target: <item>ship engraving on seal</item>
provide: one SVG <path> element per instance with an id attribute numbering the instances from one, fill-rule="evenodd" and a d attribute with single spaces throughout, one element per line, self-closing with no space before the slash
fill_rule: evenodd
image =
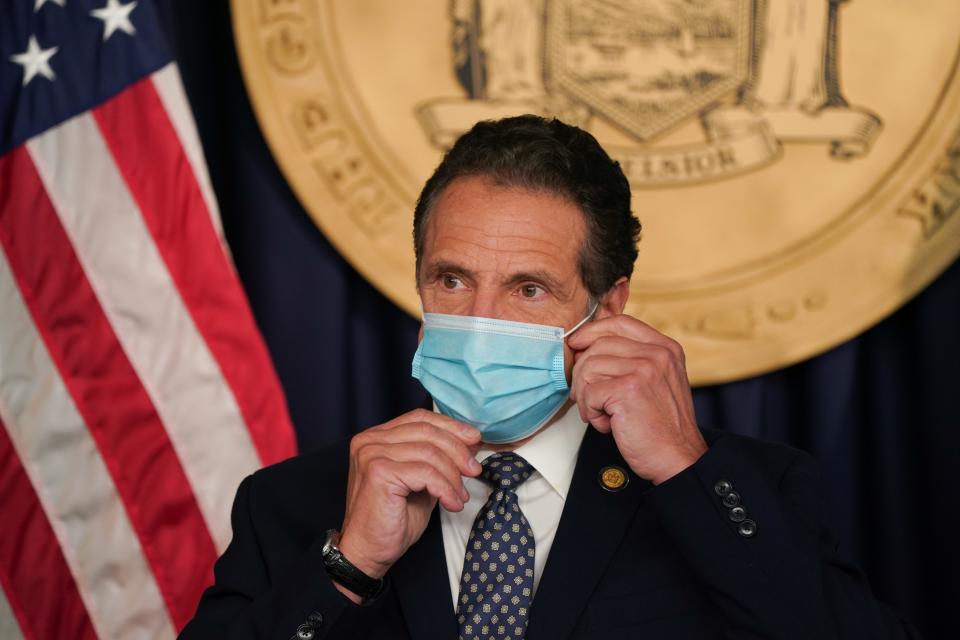
<path id="1" fill-rule="evenodd" d="M 881 117 L 867 108 L 850 104 L 841 90 L 839 56 L 841 6 L 851 0 L 450 0 L 449 7 L 454 73 L 466 96 L 432 98 L 417 105 L 416 114 L 432 144 L 445 149 L 476 121 L 532 112 L 588 127 L 594 118 L 603 118 L 635 143 L 607 145 L 633 185 L 639 188 L 673 187 L 729 178 L 768 166 L 783 156 L 783 142 L 825 144 L 831 158 L 844 162 L 866 155 L 882 129 Z M 699 119 L 703 141 L 662 146 L 657 141 L 678 127 Z"/>

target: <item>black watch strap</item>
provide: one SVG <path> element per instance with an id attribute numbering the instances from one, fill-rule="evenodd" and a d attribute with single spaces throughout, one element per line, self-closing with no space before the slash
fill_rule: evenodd
<path id="1" fill-rule="evenodd" d="M 332 529 L 327 531 L 324 545 L 322 549 L 322 556 L 327 573 L 334 581 L 345 587 L 365 600 L 375 599 L 383 591 L 385 580 L 369 577 L 345 558 L 338 547 L 339 541 L 339 534 L 337 530 Z"/>

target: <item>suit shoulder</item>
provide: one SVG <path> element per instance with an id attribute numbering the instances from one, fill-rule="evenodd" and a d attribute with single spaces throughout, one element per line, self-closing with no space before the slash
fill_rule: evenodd
<path id="1" fill-rule="evenodd" d="M 303 551 L 328 529 L 340 526 L 345 506 L 346 488 L 349 462 L 347 441 L 333 443 L 315 451 L 299 455 L 255 472 L 245 480 L 238 491 L 235 503 L 235 518 L 239 512 L 245 515 L 242 520 L 252 526 L 263 550 L 273 562 L 282 564 L 292 551 Z"/>
<path id="2" fill-rule="evenodd" d="M 251 484 L 256 487 L 258 492 L 274 493 L 274 490 L 297 486 L 301 487 L 318 486 L 328 487 L 341 485 L 345 486 L 349 464 L 349 439 L 342 439 L 328 444 L 312 451 L 300 454 L 256 471 L 251 477 Z"/>

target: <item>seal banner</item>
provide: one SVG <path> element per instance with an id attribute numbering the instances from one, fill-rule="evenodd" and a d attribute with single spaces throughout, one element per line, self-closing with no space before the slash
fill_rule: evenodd
<path id="1" fill-rule="evenodd" d="M 870 326 L 914 295 L 960 254 L 960 77 L 960 2 L 928 0 L 921 12 L 908 0 L 415 0 L 232 0 L 234 28 L 244 76 L 259 121 L 276 159 L 307 211 L 348 260 L 378 288 L 412 314 L 418 314 L 410 233 L 415 196 L 446 148 L 476 121 L 525 113 L 558 117 L 591 131 L 622 165 L 634 189 L 634 207 L 645 228 L 627 310 L 684 343 L 694 384 L 721 382 L 775 369 L 826 350 Z"/>

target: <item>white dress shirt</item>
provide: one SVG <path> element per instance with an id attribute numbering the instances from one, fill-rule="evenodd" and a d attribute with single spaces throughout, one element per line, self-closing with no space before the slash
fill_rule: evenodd
<path id="1" fill-rule="evenodd" d="M 535 543 L 534 572 L 534 595 L 537 588 L 556 533 L 573 475 L 579 448 L 587 426 L 580 418 L 576 405 L 572 403 L 566 411 L 515 451 L 532 465 L 536 471 L 516 490 L 519 506 L 531 526 Z M 478 514 L 492 492 L 493 488 L 481 479 L 465 477 L 464 484 L 471 497 L 461 512 L 450 512 L 441 507 L 440 515 L 445 556 L 454 610 L 456 610 L 459 587 L 468 538 Z M 489 449 L 480 448 L 475 457 L 480 463 L 494 452 Z"/>

